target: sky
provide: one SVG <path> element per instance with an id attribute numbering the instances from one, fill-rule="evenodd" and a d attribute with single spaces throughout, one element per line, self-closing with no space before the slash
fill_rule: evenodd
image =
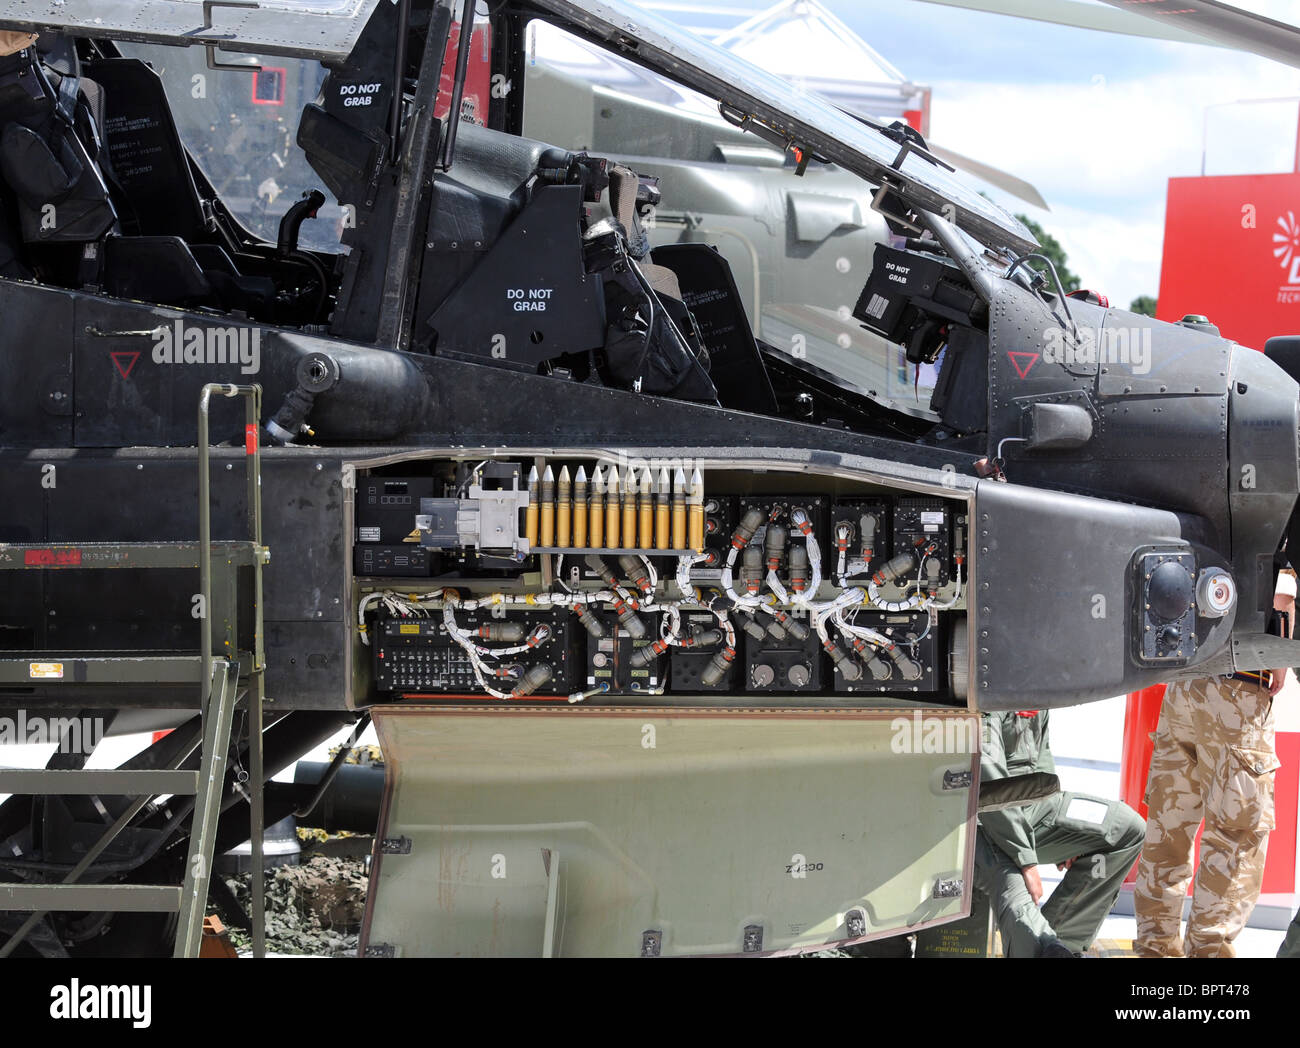
<path id="1" fill-rule="evenodd" d="M 932 87 L 931 141 L 1016 174 L 1034 184 L 1052 208 L 1047 213 L 991 189 L 989 193 L 1007 208 L 1028 214 L 1061 242 L 1084 286 L 1106 293 L 1117 306 L 1158 290 L 1168 178 L 1209 174 L 1272 173 L 1292 170 L 1300 112 L 1300 71 L 1260 57 L 1215 47 L 1122 36 L 945 7 L 916 0 L 823 0 L 824 4 L 912 81 Z M 1239 0 L 1238 6 L 1291 23 L 1300 23 L 1300 0 Z M 731 6 L 764 10 L 772 5 L 764 0 L 721 0 Z M 1281 98 L 1291 100 L 1243 106 L 1240 101 Z M 689 25 L 702 19 L 668 14 Z"/>

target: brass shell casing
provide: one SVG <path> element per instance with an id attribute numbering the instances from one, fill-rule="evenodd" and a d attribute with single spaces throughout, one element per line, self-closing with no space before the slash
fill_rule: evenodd
<path id="1" fill-rule="evenodd" d="M 612 496 L 607 495 L 605 513 L 605 535 L 604 548 L 610 549 L 619 548 L 620 522 L 620 505 L 616 495 Z"/>
<path id="2" fill-rule="evenodd" d="M 655 548 L 662 550 L 671 549 L 671 536 L 670 513 L 669 506 L 666 501 L 661 501 L 656 507 L 655 518 Z"/>
<path id="3" fill-rule="evenodd" d="M 635 497 L 629 494 L 624 497 L 622 505 L 622 541 L 626 547 L 635 547 L 637 543 L 637 509 Z"/>
<path id="4" fill-rule="evenodd" d="M 570 546 L 571 540 L 572 505 L 568 498 L 563 498 L 556 505 L 556 546 L 564 548 Z"/>
<path id="5" fill-rule="evenodd" d="M 705 539 L 705 516 L 702 504 L 691 504 L 689 508 L 689 544 L 691 549 L 698 553 L 703 551 Z"/>
<path id="6" fill-rule="evenodd" d="M 604 507 L 602 495 L 597 491 L 593 491 L 588 508 L 589 520 L 589 528 L 587 538 L 588 548 L 595 549 L 603 548 L 603 540 Z"/>

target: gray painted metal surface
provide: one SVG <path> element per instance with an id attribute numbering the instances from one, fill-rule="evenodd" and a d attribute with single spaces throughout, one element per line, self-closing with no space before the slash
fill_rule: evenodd
<path id="1" fill-rule="evenodd" d="M 215 46 L 224 50 L 341 61 L 351 52 L 370 14 L 381 0 L 261 0 L 250 5 L 221 4 L 206 12 L 204 0 L 8 0 L 0 14 L 1 27 L 34 31 L 66 31 L 126 41 Z"/>

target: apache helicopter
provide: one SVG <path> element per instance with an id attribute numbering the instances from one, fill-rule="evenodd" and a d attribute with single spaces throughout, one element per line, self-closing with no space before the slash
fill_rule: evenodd
<path id="1" fill-rule="evenodd" d="M 86 955 L 195 950 L 213 857 L 320 797 L 266 779 L 339 729 L 373 719 L 388 763 L 361 949 L 368 955 L 665 955 L 794 952 L 930 929 L 970 913 L 982 710 L 1072 705 L 1171 680 L 1296 663 L 1293 644 L 1267 632 L 1275 566 L 1297 498 L 1297 384 L 1280 366 L 1194 322 L 1174 326 L 1066 295 L 1025 227 L 957 177 L 914 131 L 861 121 L 620 0 L 518 0 L 489 4 L 477 32 L 473 0 L 307 0 L 139 3 L 14 0 L 0 17 L 1 355 L 12 377 L 0 400 L 0 712 L 11 722 L 172 731 L 118 771 L 84 771 L 89 746 L 57 751 L 43 771 L 0 771 L 1 952 Z M 935 376 L 923 410 L 911 411 L 756 334 L 727 257 L 705 242 L 655 242 L 674 187 L 597 151 L 525 138 L 529 25 L 537 19 L 709 99 L 727 125 L 786 156 L 815 198 L 819 172 L 860 178 L 895 241 L 877 243 L 850 311 L 856 322 Z M 296 109 L 292 146 L 232 147 L 224 175 L 239 212 L 214 184 L 202 141 L 231 127 L 224 99 L 251 96 Z"/>

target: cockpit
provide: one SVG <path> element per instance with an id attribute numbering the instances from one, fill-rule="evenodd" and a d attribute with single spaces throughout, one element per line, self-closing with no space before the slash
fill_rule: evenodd
<path id="1" fill-rule="evenodd" d="M 283 0 L 262 5 L 173 3 L 151 31 L 138 20 L 96 30 L 86 0 L 69 0 L 63 25 L 32 40 L 14 32 L 0 68 L 0 275 L 132 301 L 660 396 L 921 441 L 969 415 L 945 409 L 958 368 L 947 366 L 948 336 L 920 351 L 873 321 L 860 297 L 882 249 L 911 250 L 924 233 L 904 217 L 915 207 L 934 207 L 999 250 L 1031 245 L 1019 224 L 951 178 L 918 137 L 878 131 L 727 56 L 695 54 L 704 45 L 661 24 L 642 29 L 638 41 L 614 40 L 566 0 L 508 4 L 476 17 L 474 3 Z M 593 63 L 603 69 L 599 88 L 585 77 Z"/>
<path id="2" fill-rule="evenodd" d="M 44 34 L 0 59 L 0 168 L 6 206 L 0 230 L 5 275 L 70 288 L 96 288 L 109 296 L 185 308 L 240 314 L 263 323 L 301 327 L 327 322 L 334 283 L 330 256 L 299 249 L 299 231 L 325 202 L 319 194 L 296 199 L 264 188 L 255 198 L 264 210 L 275 207 L 275 231 L 270 238 L 250 232 L 229 210 L 230 198 L 217 191 L 205 167 L 187 147 L 159 67 L 146 61 L 169 49 L 98 44 L 62 35 Z M 239 164 L 249 170 L 253 149 L 250 141 Z M 208 90 L 201 80 L 193 82 L 196 93 Z"/>

